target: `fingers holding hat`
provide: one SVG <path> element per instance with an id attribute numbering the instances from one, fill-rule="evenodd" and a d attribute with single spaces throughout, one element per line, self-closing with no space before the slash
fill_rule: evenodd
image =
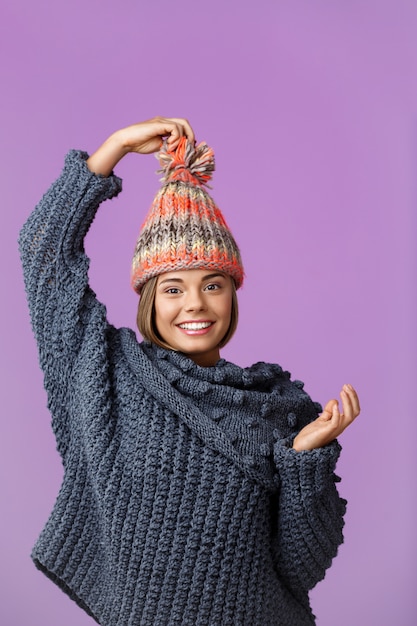
<path id="1" fill-rule="evenodd" d="M 186 136 L 189 141 L 193 143 L 195 140 L 194 132 L 188 120 L 181 118 L 167 118 L 158 116 L 151 119 L 123 128 L 117 133 L 121 135 L 126 152 L 134 152 L 142 154 L 148 154 L 159 151 L 165 139 L 166 139 L 170 150 L 175 150 L 182 136 Z"/>
<path id="2" fill-rule="evenodd" d="M 154 117 L 154 118 L 125 127 L 113 133 L 87 160 L 87 166 L 91 171 L 104 176 L 108 176 L 119 161 L 128 153 L 149 154 L 160 150 L 166 138 L 168 147 L 172 151 L 176 149 L 182 137 L 186 137 L 193 145 L 195 141 L 194 132 L 188 120 L 181 118 L 174 118 Z"/>
<path id="3" fill-rule="evenodd" d="M 149 139 L 151 143 L 147 145 L 147 149 L 152 144 L 152 150 L 148 150 L 154 152 L 161 148 L 164 139 L 166 139 L 168 148 L 171 152 L 177 148 L 181 138 L 185 136 L 193 145 L 195 141 L 195 134 L 188 120 L 184 118 L 167 118 L 158 116 L 143 123 L 146 127 L 146 131 L 150 134 Z"/>
<path id="4" fill-rule="evenodd" d="M 188 120 L 184 118 L 168 118 L 168 122 L 173 124 L 173 128 L 167 140 L 168 145 L 170 150 L 175 150 L 177 147 L 181 137 L 185 136 L 191 144 L 195 144 L 195 135 L 193 130 Z"/>

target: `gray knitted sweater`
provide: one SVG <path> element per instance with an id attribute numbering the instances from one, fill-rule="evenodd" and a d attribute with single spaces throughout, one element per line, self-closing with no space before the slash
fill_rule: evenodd
<path id="1" fill-rule="evenodd" d="M 104 178 L 90 173 L 85 163 L 86 153 L 73 151 L 68 154 L 63 172 L 45 195 L 20 232 L 20 246 L 32 322 L 38 346 L 57 445 L 64 467 L 63 483 L 53 511 L 32 552 L 36 565 L 103 626 L 301 626 L 314 624 L 307 593 L 324 575 L 341 542 L 345 501 L 338 497 L 333 470 L 341 447 L 337 443 L 309 452 L 296 453 L 290 446 L 294 434 L 321 410 L 281 366 L 261 363 L 243 369 L 222 359 L 213 367 L 201 368 L 183 354 L 138 342 L 132 330 L 115 328 L 106 321 L 106 311 L 88 285 L 88 261 L 82 242 L 101 201 L 119 193 L 122 181 L 114 176 Z"/>

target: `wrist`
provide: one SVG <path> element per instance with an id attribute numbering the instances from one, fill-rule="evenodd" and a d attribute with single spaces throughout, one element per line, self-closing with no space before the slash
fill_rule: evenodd
<path id="1" fill-rule="evenodd" d="M 133 150 L 129 140 L 129 135 L 126 128 L 121 129 L 116 131 L 106 140 L 111 148 L 116 153 L 120 154 L 120 158 L 121 158 Z"/>
<path id="2" fill-rule="evenodd" d="M 88 168 L 94 173 L 105 176 L 109 176 L 116 165 L 129 151 L 123 131 L 116 131 L 95 151 L 87 161 Z"/>
<path id="3" fill-rule="evenodd" d="M 297 436 L 293 439 L 292 449 L 298 452 L 299 452 L 303 449 L 301 449 L 299 444 L 297 440 Z"/>

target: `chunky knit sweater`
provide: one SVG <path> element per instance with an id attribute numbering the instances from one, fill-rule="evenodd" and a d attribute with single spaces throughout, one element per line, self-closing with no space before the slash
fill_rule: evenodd
<path id="1" fill-rule="evenodd" d="M 87 170 L 85 152 L 69 152 L 62 174 L 45 195 L 20 232 L 20 245 L 27 293 L 58 449 L 64 465 L 63 483 L 53 511 L 33 550 L 34 563 L 100 624 L 107 626 L 299 626 L 315 624 L 307 593 L 324 575 L 341 542 L 345 502 L 336 493 L 334 468 L 340 449 L 337 442 L 313 451 L 297 453 L 290 446 L 297 430 L 317 417 L 320 406 L 312 402 L 300 381 L 291 381 L 290 374 L 277 365 L 259 363 L 245 369 L 221 359 L 214 367 L 200 367 L 183 354 L 138 342 L 133 331 L 108 324 L 105 309 L 88 285 L 88 261 L 82 243 L 100 202 L 118 194 L 122 183 L 116 176 L 100 177 Z"/>

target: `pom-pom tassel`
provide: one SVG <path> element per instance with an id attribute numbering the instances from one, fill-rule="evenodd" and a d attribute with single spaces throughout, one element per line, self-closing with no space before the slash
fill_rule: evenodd
<path id="1" fill-rule="evenodd" d="M 212 174 L 215 169 L 214 151 L 204 142 L 194 146 L 183 136 L 174 152 L 167 149 L 167 142 L 165 141 L 160 151 L 156 155 L 162 168 L 156 172 L 163 175 L 161 181 L 166 183 L 177 180 L 183 180 L 187 182 L 195 182 L 196 184 L 210 188 L 208 181 L 212 178 Z"/>

